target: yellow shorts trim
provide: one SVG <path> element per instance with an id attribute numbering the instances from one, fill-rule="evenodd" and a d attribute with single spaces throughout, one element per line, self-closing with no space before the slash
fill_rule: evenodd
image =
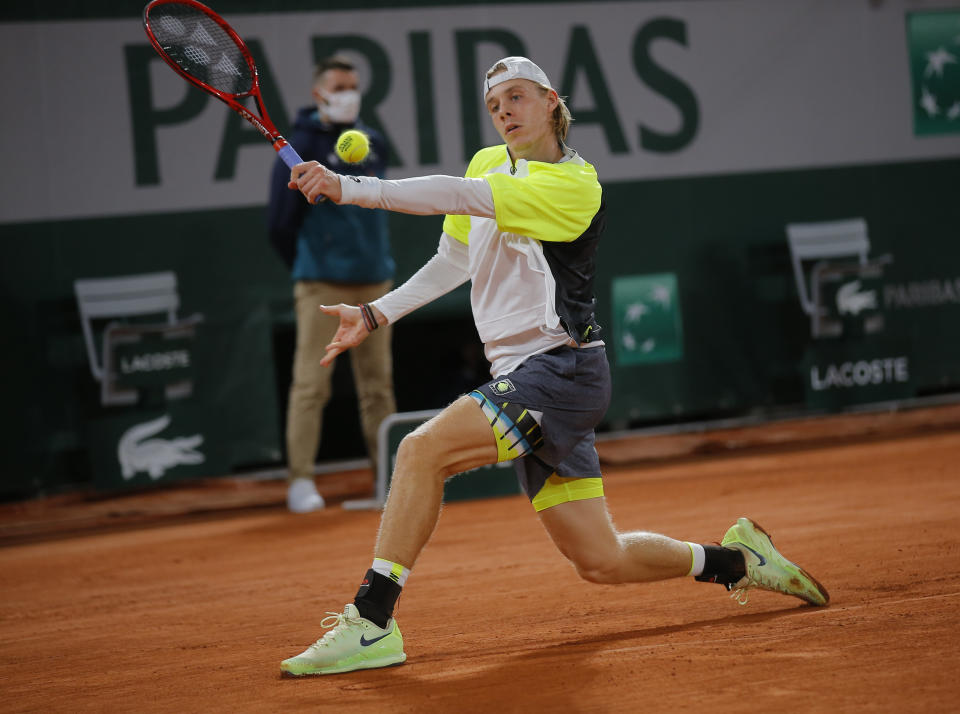
<path id="1" fill-rule="evenodd" d="M 604 496 L 602 478 L 597 477 L 587 478 L 573 478 L 561 477 L 554 473 L 549 477 L 544 485 L 532 500 L 532 505 L 537 512 L 567 502 L 600 497 Z"/>

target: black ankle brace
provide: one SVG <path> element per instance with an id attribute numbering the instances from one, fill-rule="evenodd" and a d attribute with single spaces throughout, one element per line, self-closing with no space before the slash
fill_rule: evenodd
<path id="1" fill-rule="evenodd" d="M 704 569 L 702 574 L 694 578 L 699 582 L 714 582 L 724 585 L 729 589 L 732 584 L 737 582 L 745 576 L 746 572 L 745 560 L 742 553 L 738 550 L 717 545 L 704 545 L 705 556 Z"/>
<path id="2" fill-rule="evenodd" d="M 361 616 L 369 620 L 381 628 L 385 628 L 387 623 L 392 616 L 395 605 L 402 591 L 402 587 L 389 578 L 371 569 L 367 571 L 355 598 L 354 602 Z"/>

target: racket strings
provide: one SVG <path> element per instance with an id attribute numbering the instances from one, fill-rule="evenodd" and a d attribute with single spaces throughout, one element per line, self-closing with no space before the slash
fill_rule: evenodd
<path id="1" fill-rule="evenodd" d="M 239 45 L 217 22 L 200 10 L 190 5 L 173 2 L 151 7 L 147 18 L 153 34 L 167 56 L 184 71 L 218 91 L 236 95 L 246 94 L 253 88 L 253 75 Z"/>

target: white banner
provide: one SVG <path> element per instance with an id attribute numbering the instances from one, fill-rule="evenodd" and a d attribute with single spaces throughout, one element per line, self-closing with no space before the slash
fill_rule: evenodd
<path id="1" fill-rule="evenodd" d="M 376 87 L 382 98 L 372 109 L 394 146 L 401 164 L 390 169 L 392 177 L 431 173 L 463 174 L 472 123 L 480 122 L 483 143 L 498 142 L 480 103 L 480 73 L 517 41 L 567 95 L 576 120 L 568 142 L 597 167 L 604 182 L 960 157 L 960 135 L 915 137 L 905 23 L 907 12 L 952 6 L 950 2 L 899 0 L 877 3 L 824 0 L 691 1 L 541 5 L 478 6 L 226 16 L 241 35 L 262 47 L 264 82 L 269 77 L 284 106 L 268 108 L 275 117 L 308 104 L 315 37 L 358 36 L 363 40 L 347 54 L 357 59 L 365 88 Z M 8 103 L 2 113 L 0 223 L 260 205 L 266 201 L 267 176 L 275 154 L 267 144 L 223 142 L 230 110 L 211 98 L 198 112 L 172 122 L 162 112 L 178 108 L 188 95 L 188 85 L 158 59 L 144 60 L 147 43 L 140 19 L 0 24 L 0 61 L 6 73 Z M 477 67 L 471 86 L 462 86 L 460 72 Z"/>

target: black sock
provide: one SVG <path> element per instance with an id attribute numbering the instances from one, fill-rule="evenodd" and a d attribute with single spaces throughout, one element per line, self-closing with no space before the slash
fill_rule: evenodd
<path id="1" fill-rule="evenodd" d="M 393 613 L 394 608 L 402 590 L 401 586 L 389 578 L 371 569 L 367 572 L 355 598 L 354 603 L 361 616 L 369 620 L 381 628 L 385 628 Z"/>
<path id="2" fill-rule="evenodd" d="M 696 581 L 707 582 L 714 582 L 722 584 L 728 587 L 745 576 L 746 572 L 746 567 L 743 555 L 739 550 L 716 545 L 704 545 L 705 557 L 703 573 L 696 577 Z"/>

